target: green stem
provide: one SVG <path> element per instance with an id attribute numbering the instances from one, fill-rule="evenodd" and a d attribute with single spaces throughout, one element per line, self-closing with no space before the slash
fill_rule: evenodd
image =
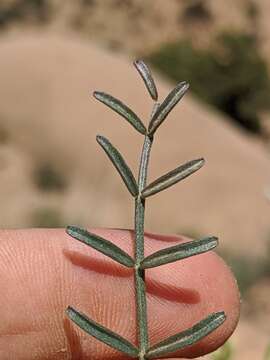
<path id="1" fill-rule="evenodd" d="M 140 263 L 144 258 L 144 224 L 145 204 L 145 200 L 141 198 L 141 192 L 146 184 L 148 166 L 151 147 L 153 138 L 146 135 L 145 138 L 141 156 L 138 180 L 139 193 L 135 201 L 135 279 L 137 314 L 137 326 L 140 355 L 139 360 L 145 360 L 145 354 L 148 348 L 148 338 L 147 315 L 146 293 L 145 288 L 145 270 L 139 268 Z"/>

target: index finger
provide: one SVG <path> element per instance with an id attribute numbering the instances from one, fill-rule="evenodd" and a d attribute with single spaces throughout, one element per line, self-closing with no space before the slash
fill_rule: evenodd
<path id="1" fill-rule="evenodd" d="M 65 309 L 70 305 L 83 312 L 96 321 L 118 333 L 132 343 L 136 343 L 136 316 L 134 283 L 132 269 L 127 269 L 100 253 L 68 236 L 63 229 L 32 229 L 0 231 L 0 286 L 1 290 L 0 307 L 0 358 L 7 360 L 16 359 L 20 360 L 43 359 L 115 359 L 128 359 L 124 355 L 89 336 L 66 318 Z M 232 333 L 237 323 L 239 314 L 239 296 L 235 281 L 229 269 L 219 257 L 211 252 L 178 262 L 147 270 L 147 286 L 148 320 L 150 343 L 154 344 L 173 334 L 184 330 L 205 317 L 210 313 L 222 310 L 226 311 L 227 319 L 223 325 L 198 343 L 171 355 L 173 357 L 197 357 L 213 350 L 222 344 Z M 133 254 L 133 233 L 129 231 L 102 229 L 93 229 L 92 231 L 113 242 L 131 255 Z M 146 255 L 165 247 L 164 241 L 154 235 L 146 234 L 145 241 Z M 169 239 L 172 246 L 184 240 L 178 237 Z"/>

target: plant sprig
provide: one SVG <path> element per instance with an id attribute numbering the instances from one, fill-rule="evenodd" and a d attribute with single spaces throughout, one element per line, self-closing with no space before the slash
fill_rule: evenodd
<path id="1" fill-rule="evenodd" d="M 144 257 L 144 232 L 145 204 L 146 198 L 166 189 L 194 173 L 204 165 L 204 159 L 192 160 L 176 168 L 147 185 L 147 173 L 151 149 L 156 131 L 186 92 L 189 86 L 186 82 L 179 83 L 169 94 L 161 104 L 157 103 L 158 97 L 157 89 L 149 68 L 142 60 L 138 60 L 133 63 L 143 80 L 150 95 L 155 102 L 149 124 L 147 128 L 136 114 L 126 105 L 112 96 L 103 92 L 94 91 L 94 97 L 122 116 L 141 134 L 145 136 L 140 161 L 138 180 L 136 181 L 131 170 L 118 150 L 105 137 L 98 135 L 97 141 L 109 158 L 120 175 L 130 193 L 135 198 L 135 257 L 133 258 L 113 243 L 101 237 L 75 226 L 68 226 L 66 231 L 71 236 L 109 257 L 124 266 L 134 269 L 136 296 L 137 326 L 137 346 L 132 344 L 121 336 L 90 319 L 84 314 L 69 306 L 66 311 L 69 318 L 87 333 L 111 347 L 129 356 L 140 360 L 155 359 L 171 354 L 178 350 L 195 343 L 209 334 L 221 325 L 227 317 L 223 311 L 213 313 L 190 328 L 166 339 L 157 344 L 150 346 L 148 338 L 147 309 L 145 279 L 145 273 L 146 269 L 166 264 L 206 252 L 216 247 L 219 241 L 215 236 L 184 243 L 161 250 L 149 256 Z"/>

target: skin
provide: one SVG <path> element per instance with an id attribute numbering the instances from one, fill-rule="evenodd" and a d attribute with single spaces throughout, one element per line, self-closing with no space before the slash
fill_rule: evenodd
<path id="1" fill-rule="evenodd" d="M 133 274 L 130 270 L 67 235 L 64 229 L 28 229 L 26 230 L 1 230 L 0 235 L 0 360 L 56 360 L 60 359 L 93 360 L 124 360 L 128 358 L 86 334 L 67 318 L 65 310 L 69 304 L 89 317 L 116 332 L 131 342 L 136 343 L 136 323 Z M 212 312 L 224 310 L 227 316 L 225 323 L 218 329 L 196 344 L 171 355 L 171 358 L 195 358 L 212 351 L 224 343 L 234 330 L 239 319 L 239 292 L 233 275 L 222 259 L 213 252 L 209 252 L 174 263 L 147 270 L 147 291 L 149 336 L 151 345 L 191 326 Z M 113 242 L 131 255 L 133 254 L 133 232 L 128 230 L 96 229 L 87 229 Z M 145 233 L 145 255 L 187 240 L 182 237 L 158 235 Z"/>

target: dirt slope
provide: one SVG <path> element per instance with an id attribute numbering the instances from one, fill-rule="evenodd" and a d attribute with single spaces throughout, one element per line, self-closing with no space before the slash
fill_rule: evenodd
<path id="1" fill-rule="evenodd" d="M 125 101 L 144 119 L 148 118 L 152 105 L 139 78 L 128 59 L 109 54 L 78 39 L 71 34 L 64 37 L 42 33 L 38 35 L 9 36 L 1 39 L 0 48 L 0 124 L 7 138 L 0 146 L 0 212 L 1 226 L 14 227 L 31 225 L 33 210 L 48 207 L 56 208 L 63 216 L 65 223 L 77 223 L 97 226 L 132 227 L 133 202 L 121 181 L 95 140 L 96 133 L 106 135 L 122 152 L 130 165 L 136 172 L 142 139 L 126 122 L 89 96 L 94 89 L 104 90 Z M 150 180 L 188 160 L 204 156 L 208 162 L 201 171 L 174 187 L 148 200 L 146 228 L 154 232 L 181 232 L 219 235 L 222 246 L 249 253 L 252 245 L 252 253 L 262 253 L 270 228 L 269 217 L 270 205 L 262 192 L 270 183 L 270 161 L 265 150 L 221 119 L 220 115 L 196 102 L 188 95 L 160 128 L 153 149 L 150 170 Z M 69 184 L 63 193 L 46 194 L 35 188 L 33 181 L 33 170 L 41 162 L 49 162 L 56 167 Z M 158 78 L 156 78 L 162 99 L 170 89 L 170 85 Z"/>

